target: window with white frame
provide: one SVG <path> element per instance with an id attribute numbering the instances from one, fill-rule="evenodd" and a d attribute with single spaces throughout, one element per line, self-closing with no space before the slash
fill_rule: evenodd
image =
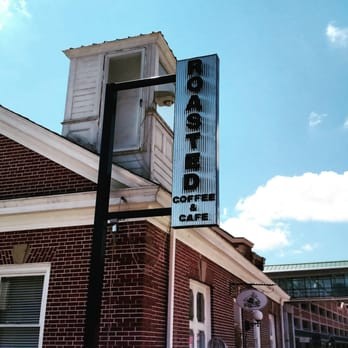
<path id="1" fill-rule="evenodd" d="M 12 265 L 0 266 L 0 348 L 8 348 L 38 348 L 42 347 L 44 320 L 50 267 L 49 264 L 27 264 L 23 265 Z"/>
<path id="2" fill-rule="evenodd" d="M 189 316 L 190 323 L 189 348 L 206 348 L 211 337 L 211 320 L 210 301 L 211 303 L 210 294 L 210 287 L 206 285 L 196 281 L 190 279 L 190 318 Z"/>

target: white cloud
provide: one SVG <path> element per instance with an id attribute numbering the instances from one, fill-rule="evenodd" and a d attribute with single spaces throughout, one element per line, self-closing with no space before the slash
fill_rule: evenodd
<path id="1" fill-rule="evenodd" d="M 30 17 L 30 14 L 27 8 L 27 5 L 26 0 L 0 0 L 0 31 L 5 29 L 11 23 L 20 17 Z"/>
<path id="2" fill-rule="evenodd" d="M 295 254 L 301 254 L 310 252 L 317 248 L 317 244 L 313 244 L 307 243 L 305 244 L 298 249 L 296 249 L 292 252 Z"/>
<path id="3" fill-rule="evenodd" d="M 301 221 L 308 221 L 312 220 L 319 221 L 336 222 L 340 221 L 348 222 L 348 179 L 348 171 L 341 174 L 329 171 L 317 174 L 308 172 L 300 176 L 289 177 L 277 176 L 272 178 L 263 186 L 259 187 L 253 195 L 239 201 L 236 208 L 240 211 L 241 216 L 246 217 L 267 225 L 279 220 L 290 219 Z"/>
<path id="4" fill-rule="evenodd" d="M 9 0 L 0 0 L 0 30 L 2 30 L 9 19 L 10 19 L 11 15 L 10 8 L 10 4 Z"/>
<path id="5" fill-rule="evenodd" d="M 242 218 L 229 218 L 222 224 L 222 228 L 230 232 L 233 236 L 238 237 L 245 237 L 253 243 L 256 250 L 270 250 L 278 248 L 289 246 L 288 233 L 284 225 L 280 224 L 277 224 L 273 226 L 264 227 L 255 221 Z"/>
<path id="6" fill-rule="evenodd" d="M 312 251 L 315 247 L 316 246 L 308 243 L 304 245 L 303 245 L 301 249 L 301 250 L 306 251 Z"/>
<path id="7" fill-rule="evenodd" d="M 348 129 L 348 117 L 347 117 L 344 122 L 343 127 L 346 129 Z"/>
<path id="8" fill-rule="evenodd" d="M 18 12 L 26 17 L 30 17 L 31 16 L 29 12 L 28 12 L 26 0 L 18 0 L 17 4 L 16 2 L 15 5 L 16 9 L 17 7 Z"/>
<path id="9" fill-rule="evenodd" d="M 255 249 L 263 251 L 285 247 L 289 245 L 291 236 L 288 224 L 292 221 L 348 222 L 348 171 L 341 174 L 330 171 L 318 173 L 305 173 L 300 176 L 289 177 L 281 176 L 276 176 L 270 179 L 265 185 L 258 187 L 255 193 L 239 201 L 236 206 L 236 210 L 240 213 L 237 217 L 228 219 L 222 226 L 234 236 L 243 236 L 255 243 Z M 313 250 L 314 245 L 303 245 L 301 252 Z"/>
<path id="10" fill-rule="evenodd" d="M 311 127 L 315 127 L 322 123 L 324 118 L 327 117 L 327 114 L 320 114 L 312 111 L 309 115 L 308 119 L 309 121 L 309 126 Z"/>
<path id="11" fill-rule="evenodd" d="M 328 24 L 327 28 L 326 29 L 326 35 L 331 43 L 332 43 L 338 46 L 345 47 L 348 45 L 348 27 L 340 28 L 332 24 Z"/>

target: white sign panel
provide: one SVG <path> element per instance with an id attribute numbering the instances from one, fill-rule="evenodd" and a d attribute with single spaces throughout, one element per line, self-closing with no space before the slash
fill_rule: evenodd
<path id="1" fill-rule="evenodd" d="M 218 170 L 217 147 L 218 117 L 218 78 L 219 62 L 217 54 L 207 56 L 178 61 L 176 73 L 176 94 L 174 118 L 173 180 L 172 195 L 172 227 L 176 228 L 210 226 L 218 224 Z"/>
<path id="2" fill-rule="evenodd" d="M 266 295 L 256 290 L 252 289 L 248 289 L 243 291 L 238 295 L 236 300 L 239 306 L 244 309 L 252 311 L 253 310 L 258 310 L 264 308 L 268 302 Z"/>

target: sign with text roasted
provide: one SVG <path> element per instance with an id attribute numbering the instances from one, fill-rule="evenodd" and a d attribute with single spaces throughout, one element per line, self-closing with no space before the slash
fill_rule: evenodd
<path id="1" fill-rule="evenodd" d="M 218 117 L 218 78 L 219 62 L 217 54 L 207 56 L 178 61 L 176 73 L 176 96 L 174 118 L 173 180 L 172 195 L 172 227 L 177 228 L 210 226 L 218 224 L 218 170 L 217 145 Z"/>

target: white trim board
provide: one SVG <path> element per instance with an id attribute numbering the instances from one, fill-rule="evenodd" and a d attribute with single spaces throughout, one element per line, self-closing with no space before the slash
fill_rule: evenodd
<path id="1" fill-rule="evenodd" d="M 17 114 L 1 106 L 0 107 L 0 131 L 3 135 L 41 155 L 96 183 L 98 175 L 99 159 L 98 155 L 45 128 L 38 125 L 28 119 Z M 120 187 L 124 186 L 133 187 L 151 185 L 151 182 L 129 171 L 114 164 L 112 167 L 112 178 L 114 187 Z"/>
<path id="2" fill-rule="evenodd" d="M 93 190 L 92 192 L 66 194 L 7 200 L 0 200 L 0 232 L 27 230 L 42 228 L 49 228 L 88 225 L 93 224 L 94 219 L 96 194 Z M 110 204 L 109 211 L 114 212 L 122 210 L 131 210 L 157 208 L 162 206 L 158 201 L 164 201 L 164 192 L 156 185 L 137 188 L 126 188 L 111 192 L 110 197 Z"/>

